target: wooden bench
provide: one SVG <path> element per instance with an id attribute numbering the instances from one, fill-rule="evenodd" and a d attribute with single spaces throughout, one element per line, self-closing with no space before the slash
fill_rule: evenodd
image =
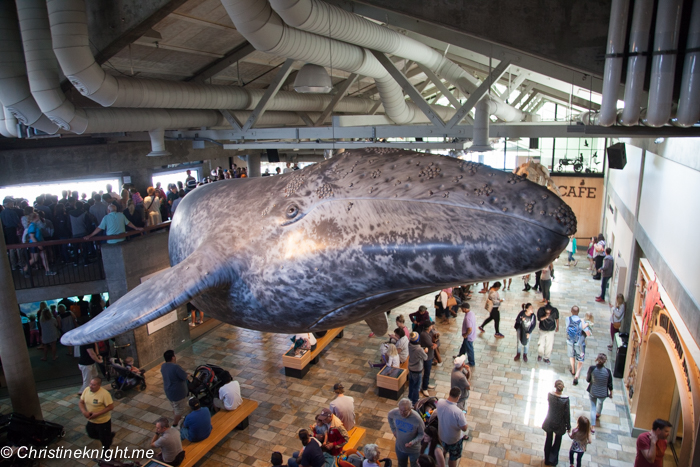
<path id="1" fill-rule="evenodd" d="M 227 435 L 234 429 L 238 430 L 242 430 L 248 427 L 249 423 L 248 417 L 258 406 L 258 402 L 246 399 L 243 399 L 242 404 L 236 409 L 232 411 L 221 410 L 212 417 L 212 431 L 208 438 L 202 441 L 193 443 L 183 439 L 182 444 L 183 448 L 186 452 L 186 457 L 179 467 L 189 467 L 193 466 L 200 460 L 222 440 Z"/>
<path id="2" fill-rule="evenodd" d="M 399 400 L 404 391 L 408 376 L 408 358 L 400 365 L 400 369 L 404 370 L 401 375 L 397 378 L 388 377 L 381 374 L 386 367 L 383 367 L 377 375 L 377 379 L 378 395 L 381 397 L 388 398 L 394 400 Z"/>
<path id="3" fill-rule="evenodd" d="M 343 327 L 328 330 L 324 336 L 317 338 L 316 350 L 308 351 L 301 357 L 296 357 L 283 355 L 283 364 L 285 368 L 285 375 L 301 379 L 305 376 L 309 369 L 311 363 L 318 363 L 319 359 L 319 355 L 328 344 L 335 338 L 343 338 Z M 292 351 L 293 346 L 288 350 Z"/>
<path id="4" fill-rule="evenodd" d="M 366 429 L 356 426 L 353 429 L 348 431 L 349 441 L 343 446 L 343 450 L 346 451 L 352 449 L 357 449 L 365 434 L 366 433 Z"/>

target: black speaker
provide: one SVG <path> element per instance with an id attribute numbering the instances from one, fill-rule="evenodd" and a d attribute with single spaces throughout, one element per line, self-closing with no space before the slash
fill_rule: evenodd
<path id="1" fill-rule="evenodd" d="M 539 149 L 539 139 L 537 138 L 530 138 L 529 141 L 529 149 Z"/>
<path id="2" fill-rule="evenodd" d="M 276 163 L 280 162 L 278 151 L 277 149 L 269 149 L 265 152 L 267 152 L 267 156 L 269 164 L 270 163 Z"/>
<path id="3" fill-rule="evenodd" d="M 614 169 L 623 169 L 627 163 L 626 154 L 625 143 L 616 143 L 606 149 L 607 153 L 608 162 L 609 168 Z"/>

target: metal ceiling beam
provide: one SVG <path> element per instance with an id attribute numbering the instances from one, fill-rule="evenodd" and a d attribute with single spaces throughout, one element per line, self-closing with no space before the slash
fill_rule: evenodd
<path id="1" fill-rule="evenodd" d="M 532 91 L 535 85 L 533 82 L 530 82 L 520 93 L 516 99 L 510 104 L 511 106 L 516 107 L 522 100 L 522 99 Z"/>
<path id="2" fill-rule="evenodd" d="M 169 50 L 184 53 L 192 54 L 202 56 L 214 57 L 219 59 L 225 56 L 222 54 L 206 51 L 179 46 L 169 44 L 157 41 L 150 40 L 146 39 L 139 39 L 133 42 L 133 44 L 136 45 L 154 48 L 158 49 Z"/>
<path id="3" fill-rule="evenodd" d="M 306 112 L 294 112 L 303 120 L 307 127 L 314 127 L 314 123 L 311 119 Z"/>
<path id="4" fill-rule="evenodd" d="M 95 55 L 95 61 L 101 65 L 109 60 L 130 44 L 138 39 L 181 6 L 188 0 L 166 0 L 146 2 L 135 0 L 131 2 L 124 1 L 120 2 L 86 2 L 88 16 L 93 20 L 90 25 L 91 29 L 99 32 L 100 38 L 114 34 L 124 27 L 128 28 L 117 37 L 105 46 L 101 47 L 99 39 L 93 36 L 93 42 L 97 42 L 96 48 L 102 48 Z M 149 15 L 140 20 L 138 16 L 144 12 Z M 126 16 L 122 11 L 131 13 Z M 129 27 L 130 23 L 135 25 Z"/>
<path id="5" fill-rule="evenodd" d="M 212 21 L 177 12 L 173 12 L 170 16 L 173 18 L 183 21 L 189 22 L 195 24 L 205 27 L 227 31 L 236 31 L 235 27 Z"/>
<path id="6" fill-rule="evenodd" d="M 256 50 L 248 41 L 245 41 L 241 44 L 240 44 L 226 53 L 223 57 L 207 65 L 198 71 L 190 78 L 186 81 L 202 82 L 216 75 L 235 63 L 241 61 Z"/>
<path id="7" fill-rule="evenodd" d="M 236 119 L 234 115 L 229 112 L 230 111 L 223 109 L 225 110 L 220 110 L 221 113 L 227 121 L 234 129 L 235 130 L 241 132 L 243 131 L 240 122 Z"/>
<path id="8" fill-rule="evenodd" d="M 281 141 L 295 148 L 295 142 L 302 140 L 304 144 L 317 140 L 326 143 L 341 139 L 358 138 L 366 140 L 381 138 L 410 138 L 421 137 L 469 139 L 473 137 L 473 127 L 469 125 L 460 125 L 450 129 L 438 128 L 432 124 L 424 125 L 341 126 L 337 124 L 332 127 L 289 127 L 252 129 L 244 133 L 240 133 L 233 130 L 212 130 L 166 131 L 166 136 L 173 139 L 188 137 L 212 138 L 221 141 L 229 141 L 252 140 L 259 141 L 260 147 L 274 147 L 266 145 Z M 577 138 L 590 137 L 625 138 L 688 137 L 700 137 L 700 128 L 682 128 L 670 127 L 653 128 L 640 126 L 634 127 L 615 126 L 607 127 L 573 124 L 567 122 L 529 123 L 517 123 L 489 124 L 489 138 L 544 137 Z M 336 147 L 349 147 L 354 143 L 347 141 L 336 141 Z M 334 122 L 342 122 L 343 117 L 334 117 Z"/>
<path id="9" fill-rule="evenodd" d="M 510 92 L 508 96 L 505 96 L 505 100 L 509 100 L 515 91 L 522 85 L 529 75 L 529 73 L 522 73 L 518 76 L 517 76 L 515 80 L 511 83 L 509 88 Z"/>
<path id="10" fill-rule="evenodd" d="M 445 125 L 444 121 L 435 113 L 427 102 L 423 98 L 416 88 L 410 82 L 396 67 L 392 61 L 383 53 L 374 50 L 370 50 L 372 54 L 373 54 L 389 73 L 399 84 L 429 120 L 439 127 L 444 127 Z"/>
<path id="11" fill-rule="evenodd" d="M 417 64 L 420 69 L 437 88 L 448 99 L 455 109 L 459 108 L 461 105 L 460 101 L 451 93 L 439 77 L 428 68 L 421 64 Z"/>
<path id="12" fill-rule="evenodd" d="M 445 126 L 448 128 L 452 128 L 460 122 L 488 92 L 492 86 L 507 70 L 511 63 L 510 60 L 503 60 L 480 85 L 468 98 L 464 105 L 461 106 Z"/>
<path id="13" fill-rule="evenodd" d="M 381 101 L 377 101 L 370 110 L 369 115 L 373 115 L 377 112 L 378 108 L 382 105 L 382 102 Z"/>
<path id="14" fill-rule="evenodd" d="M 256 106 L 246 122 L 242 127 L 242 131 L 246 132 L 252 128 L 266 110 L 271 100 L 277 93 L 291 71 L 292 64 L 294 63 L 294 59 L 286 59 L 275 77 L 266 90 L 263 96 Z"/>
<path id="15" fill-rule="evenodd" d="M 341 98 L 343 98 L 347 92 L 349 88 L 357 78 L 359 74 L 353 73 L 344 81 L 339 85 L 337 89 L 335 94 L 329 103 L 323 111 L 315 123 L 315 126 L 319 126 L 324 123 L 326 119 L 331 113 Z"/>
<path id="16" fill-rule="evenodd" d="M 533 90 L 532 92 L 527 99 L 519 108 L 520 110 L 525 109 L 536 96 L 538 96 L 539 92 L 537 90 Z"/>

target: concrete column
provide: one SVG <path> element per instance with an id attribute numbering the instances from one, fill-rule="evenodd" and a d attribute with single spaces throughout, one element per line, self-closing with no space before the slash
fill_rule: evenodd
<path id="1" fill-rule="evenodd" d="M 247 160 L 247 171 L 248 177 L 261 177 L 261 156 L 259 152 L 254 154 L 249 154 Z"/>
<path id="2" fill-rule="evenodd" d="M 4 298 L 0 311 L 1 320 L 3 324 L 0 328 L 0 356 L 2 360 L 3 371 L 6 379 L 13 411 L 23 415 L 43 419 L 40 403 L 36 388 L 24 334 L 13 282 L 9 259 L 6 253 L 6 246 L 2 229 L 2 225 L 0 222 L 0 247 L 3 257 L 0 261 L 0 296 Z"/>
<path id="3" fill-rule="evenodd" d="M 129 174 L 131 178 L 131 182 L 136 188 L 143 197 L 147 196 L 147 188 L 152 185 L 152 179 L 154 172 L 154 168 L 135 168 L 129 170 Z"/>

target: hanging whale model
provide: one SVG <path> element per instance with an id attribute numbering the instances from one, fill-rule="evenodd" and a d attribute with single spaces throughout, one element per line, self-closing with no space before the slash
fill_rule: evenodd
<path id="1" fill-rule="evenodd" d="M 169 231 L 170 268 L 136 287 L 92 320 L 61 337 L 64 345 L 78 345 L 107 339 L 143 325 L 191 301 L 199 309 L 216 319 L 237 326 L 266 332 L 289 333 L 325 330 L 366 320 L 375 333 L 385 334 L 387 326 L 385 311 L 430 292 L 453 285 L 494 280 L 542 269 L 558 256 L 576 230 L 576 220 L 571 208 L 552 192 L 521 177 L 482 165 L 442 156 L 391 149 L 350 150 L 331 159 L 282 176 L 219 181 L 195 189 L 181 201 Z"/>

